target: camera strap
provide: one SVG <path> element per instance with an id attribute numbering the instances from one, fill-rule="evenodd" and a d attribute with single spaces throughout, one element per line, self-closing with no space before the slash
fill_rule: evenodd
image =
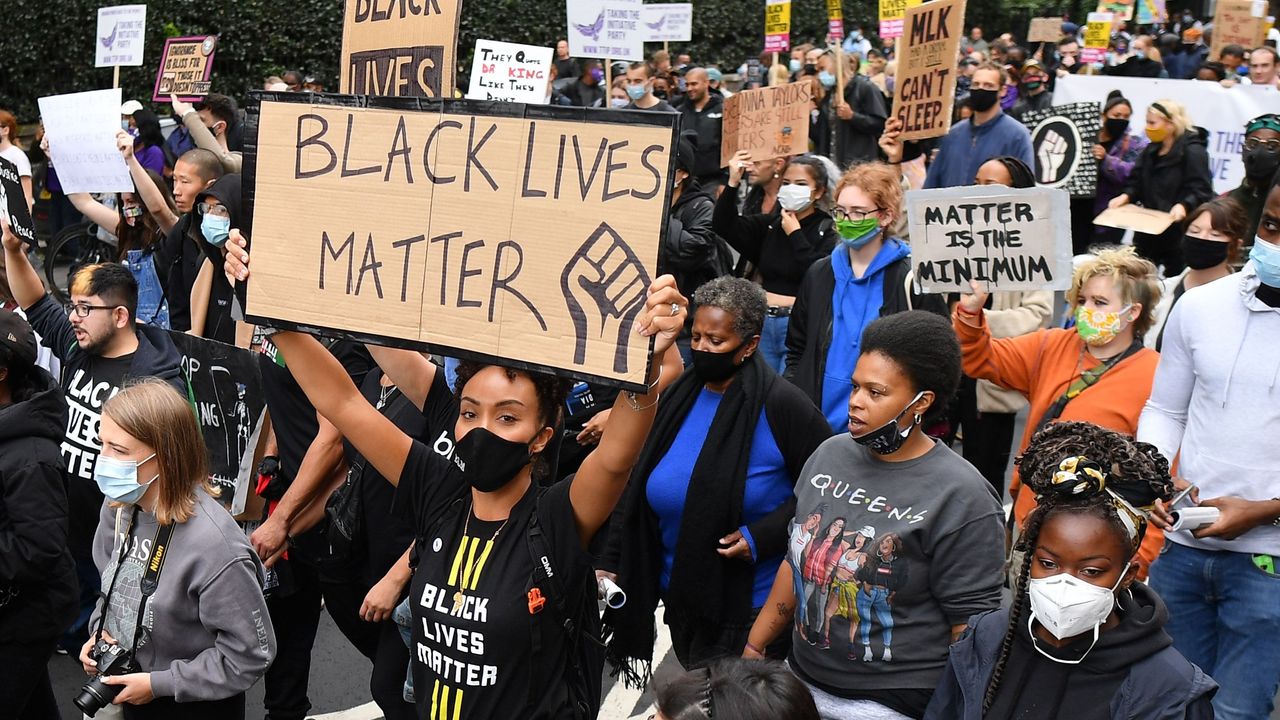
<path id="1" fill-rule="evenodd" d="M 145 567 L 140 583 L 140 596 L 131 650 L 131 655 L 135 654 L 142 629 L 145 616 L 145 608 L 148 598 L 158 590 L 158 582 L 176 524 L 158 525 L 152 541 L 152 550 Z M 111 598 L 129 547 L 129 540 L 139 510 L 135 507 L 130 517 L 117 557 L 116 569 L 104 598 L 103 607 L 94 636 L 95 641 L 101 638 Z"/>

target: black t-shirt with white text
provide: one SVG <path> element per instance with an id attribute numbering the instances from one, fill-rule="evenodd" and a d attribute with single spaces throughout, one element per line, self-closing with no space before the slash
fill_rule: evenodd
<path id="1" fill-rule="evenodd" d="M 133 353 L 112 358 L 91 355 L 82 367 L 64 369 L 63 387 L 68 406 L 68 420 L 65 437 L 61 447 L 69 478 L 68 488 L 70 515 L 68 543 L 74 552 L 82 555 L 90 550 L 104 496 L 94 480 L 94 470 L 101 447 L 99 437 L 102 409 L 106 402 L 122 389 L 133 362 Z"/>
<path id="2" fill-rule="evenodd" d="M 564 678 L 569 652 L 565 637 L 546 605 L 537 603 L 533 588 L 533 562 L 528 536 L 530 519 L 536 507 L 550 553 L 552 566 L 563 587 L 586 587 L 575 580 L 591 572 L 589 560 L 579 543 L 566 481 L 542 491 L 534 485 L 504 521 L 484 522 L 472 515 L 470 492 L 452 460 L 452 431 L 458 409 L 439 372 L 423 408 L 430 444 L 414 441 L 397 488 L 397 504 L 407 507 L 413 518 L 417 540 L 417 561 L 409 596 L 414 618 L 411 660 L 419 716 L 425 720 L 497 718 L 572 718 Z M 576 607 L 578 598 L 565 597 L 565 606 Z M 540 648 L 535 659 L 532 645 L 536 633 Z"/>

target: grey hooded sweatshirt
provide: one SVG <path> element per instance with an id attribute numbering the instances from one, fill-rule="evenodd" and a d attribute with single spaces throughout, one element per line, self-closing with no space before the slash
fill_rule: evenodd
<path id="1" fill-rule="evenodd" d="M 276 654 L 276 641 L 261 587 L 263 568 L 242 530 L 219 503 L 202 490 L 196 490 L 196 511 L 187 521 L 177 525 L 164 558 L 156 592 L 147 600 L 136 655 L 142 670 L 151 674 L 152 691 L 156 697 L 172 697 L 178 702 L 220 700 L 245 691 L 262 677 Z M 119 573 L 106 613 L 105 630 L 124 648 L 132 647 L 140 606 L 140 585 L 157 530 L 156 515 L 131 505 L 118 510 L 105 502 L 94 542 L 94 561 L 102 573 L 102 591 L 105 595 Z M 101 602 L 91 618 L 90 630 L 96 630 L 103 610 Z M 130 514 L 138 514 L 127 539 Z M 126 541 L 124 561 L 116 562 Z"/>

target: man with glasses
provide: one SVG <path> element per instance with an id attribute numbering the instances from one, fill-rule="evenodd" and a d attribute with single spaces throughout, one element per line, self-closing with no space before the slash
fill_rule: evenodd
<path id="1" fill-rule="evenodd" d="M 1034 168 L 1034 159 L 1029 131 L 1023 124 L 1003 113 L 999 102 L 1006 90 L 1007 75 L 1002 66 L 986 62 L 974 72 L 971 81 L 969 100 L 975 114 L 967 121 L 955 123 L 941 141 L 937 156 L 929 168 L 924 188 L 942 188 L 968 185 L 977 174 L 978 167 L 988 159 L 1004 156 L 1012 156 Z"/>
<path id="2" fill-rule="evenodd" d="M 77 270 L 70 287 L 70 302 L 64 311 L 46 292 L 21 242 L 5 225 L 3 235 L 6 276 L 14 297 L 45 344 L 62 362 L 61 382 L 69 410 L 62 454 L 67 466 L 70 519 L 68 541 L 76 566 L 81 589 L 79 618 L 59 643 L 70 652 L 77 652 L 88 637 L 87 624 L 97 598 L 100 579 L 92 558 L 92 543 L 104 497 L 94 481 L 94 470 L 100 449 L 98 434 L 102 406 L 131 379 L 152 376 L 164 379 L 186 395 L 180 372 L 180 355 L 164 329 L 135 323 L 138 288 L 132 273 L 123 264 L 111 263 L 89 265 Z"/>
<path id="3" fill-rule="evenodd" d="M 1244 238 L 1246 256 L 1254 241 L 1266 196 L 1272 180 L 1280 166 L 1280 114 L 1266 114 L 1250 120 L 1245 127 L 1246 136 L 1241 150 L 1245 176 L 1240 186 L 1230 191 L 1229 196 L 1241 204 L 1245 211 L 1247 226 Z"/>

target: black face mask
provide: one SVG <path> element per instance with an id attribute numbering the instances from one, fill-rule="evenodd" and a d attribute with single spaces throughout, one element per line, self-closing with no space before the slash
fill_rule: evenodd
<path id="1" fill-rule="evenodd" d="M 493 492 L 509 484 L 523 468 L 531 462 L 529 444 L 511 441 L 496 435 L 485 428 L 478 427 L 473 429 L 455 443 L 454 463 L 462 472 L 468 484 L 480 492 Z"/>
<path id="2" fill-rule="evenodd" d="M 1243 160 L 1246 176 L 1253 180 L 1268 180 L 1272 178 L 1280 166 L 1280 152 L 1271 151 L 1263 147 L 1259 147 L 1251 150 L 1246 149 L 1243 154 Z"/>
<path id="3" fill-rule="evenodd" d="M 741 344 L 731 351 L 719 353 L 696 350 L 692 350 L 692 363 L 695 376 L 704 382 L 721 382 L 730 378 L 742 367 L 734 361 L 736 354 L 744 346 Z"/>
<path id="4" fill-rule="evenodd" d="M 1128 119 L 1118 118 L 1106 118 L 1103 124 L 1107 133 L 1113 140 L 1122 138 L 1127 132 L 1130 122 Z"/>
<path id="5" fill-rule="evenodd" d="M 971 107 L 977 112 L 983 112 L 988 110 L 994 106 L 999 100 L 999 91 L 986 89 L 972 88 L 969 96 Z"/>
<path id="6" fill-rule="evenodd" d="M 668 97 L 668 92 L 661 90 L 655 90 L 653 93 L 655 97 L 661 100 L 666 100 Z"/>
<path id="7" fill-rule="evenodd" d="M 1188 267 L 1194 270 L 1202 270 L 1218 266 L 1227 260 L 1229 243 L 1199 238 L 1188 235 L 1184 235 L 1182 242 L 1183 259 Z"/>
<path id="8" fill-rule="evenodd" d="M 878 455 L 888 455 L 900 449 L 911 432 L 920 423 L 920 416 L 916 415 L 911 425 L 904 431 L 898 427 L 898 421 L 909 408 L 922 397 L 923 392 L 919 392 L 915 397 L 901 412 L 888 422 L 876 429 L 861 436 L 852 436 L 855 442 L 867 447 Z"/>
<path id="9" fill-rule="evenodd" d="M 817 73 L 816 64 L 808 63 L 803 66 L 803 75 L 816 75 Z"/>

